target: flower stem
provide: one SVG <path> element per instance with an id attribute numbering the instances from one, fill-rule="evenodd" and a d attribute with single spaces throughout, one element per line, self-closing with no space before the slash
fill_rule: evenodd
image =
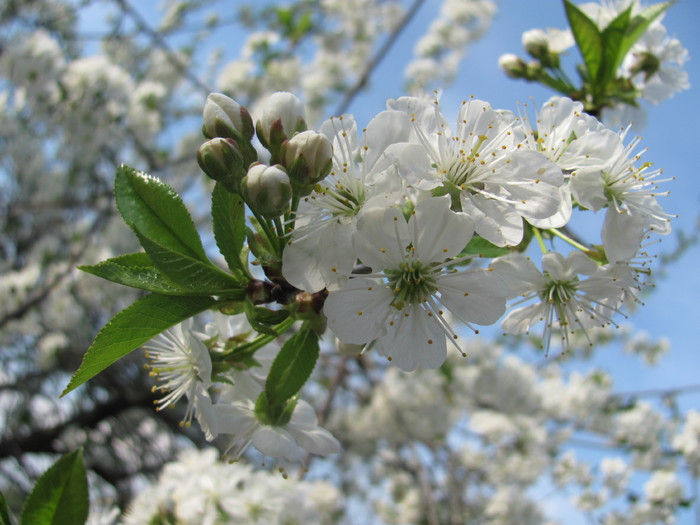
<path id="1" fill-rule="evenodd" d="M 543 254 L 547 253 L 547 249 L 545 245 L 539 228 L 535 228 L 533 227 L 532 229 L 534 237 L 535 237 L 540 248 Z"/>
<path id="2" fill-rule="evenodd" d="M 562 233 L 558 230 L 553 228 L 551 228 L 546 231 L 562 239 L 574 247 L 582 251 L 587 254 L 590 253 L 591 249 L 587 247 L 566 235 Z"/>
<path id="3" fill-rule="evenodd" d="M 228 352 L 219 355 L 217 359 L 224 362 L 229 358 L 243 353 L 247 356 L 252 356 L 255 352 L 269 343 L 284 333 L 293 325 L 296 320 L 293 316 L 291 316 L 273 328 L 276 334 L 277 335 L 267 334 L 261 334 L 253 340 L 237 347 Z"/>
<path id="4" fill-rule="evenodd" d="M 281 244 L 280 238 L 277 234 L 273 229 L 269 220 L 256 212 L 249 206 L 248 206 L 251 211 L 265 234 L 274 250 L 277 256 L 281 256 Z"/>

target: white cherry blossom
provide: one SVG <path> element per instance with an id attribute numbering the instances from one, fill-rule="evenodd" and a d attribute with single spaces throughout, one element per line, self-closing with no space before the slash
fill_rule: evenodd
<path id="1" fill-rule="evenodd" d="M 558 252 L 548 252 L 542 258 L 542 273 L 538 270 L 530 258 L 522 254 L 513 254 L 497 258 L 491 265 L 510 286 L 511 297 L 520 297 L 510 306 L 518 306 L 505 317 L 501 326 L 507 333 L 528 333 L 536 325 L 544 321 L 543 344 L 548 352 L 553 331 L 559 330 L 565 351 L 569 343 L 569 336 L 580 331 L 586 334 L 586 329 L 611 324 L 626 284 L 618 283 L 617 275 L 599 267 L 582 252 L 574 251 L 566 258 Z"/>
<path id="2" fill-rule="evenodd" d="M 197 398 L 212 384 L 212 362 L 208 349 L 192 330 L 192 320 L 190 319 L 160 334 L 144 346 L 146 357 L 151 360 L 150 369 L 150 374 L 163 383 L 153 387 L 153 391 L 163 391 L 167 393 L 164 397 L 156 402 L 158 410 L 174 404 L 183 396 L 187 396 L 188 402 L 186 414 L 183 420 L 188 425 L 196 409 Z"/>
<path id="3" fill-rule="evenodd" d="M 403 97 L 388 102 L 388 107 L 403 111 L 411 117 L 414 131 L 412 143 L 402 148 L 400 155 L 403 169 L 407 171 L 410 184 L 422 190 L 439 190 L 456 195 L 462 210 L 474 221 L 476 233 L 498 246 L 515 245 L 521 241 L 523 234 L 523 220 L 545 220 L 561 212 L 563 196 L 560 189 L 564 181 L 561 170 L 545 156 L 536 151 L 521 151 L 520 145 L 524 138 L 523 133 L 516 125 L 516 118 L 511 112 L 493 110 L 487 102 L 471 98 L 461 104 L 455 130 L 449 129 L 437 103 L 413 97 Z"/>
<path id="4" fill-rule="evenodd" d="M 670 179 L 660 179 L 662 172 L 658 170 L 648 171 L 652 163 L 645 162 L 640 166 L 636 165 L 645 151 L 633 153 L 641 139 L 635 138 L 626 146 L 622 143 L 627 131 L 617 134 L 610 133 L 606 142 L 609 152 L 606 162 L 598 166 L 584 167 L 572 172 L 571 187 L 576 199 L 582 206 L 597 211 L 607 206 L 602 236 L 607 258 L 611 263 L 631 258 L 637 253 L 644 235 L 651 231 L 664 236 L 671 232 L 670 219 L 674 216 L 664 211 L 656 197 L 666 196 L 669 192 L 659 190 L 659 184 Z"/>
<path id="5" fill-rule="evenodd" d="M 390 145 L 407 139 L 409 131 L 408 119 L 402 113 L 395 111 L 384 111 L 375 117 L 364 130 L 362 141 L 358 140 L 357 126 L 352 116 L 346 115 L 326 121 L 320 130 L 333 144 L 333 167 L 330 173 L 311 194 L 303 198 L 297 213 L 295 228 L 290 241 L 283 254 L 283 273 L 288 282 L 301 289 L 312 292 L 327 288 L 331 290 L 340 288 L 350 273 L 355 261 L 353 254 L 352 237 L 356 229 L 357 216 L 361 209 L 394 204 L 400 197 L 401 183 L 394 160 L 383 154 Z"/>
<path id="6" fill-rule="evenodd" d="M 360 260 L 375 272 L 367 276 L 350 279 L 343 289 L 331 292 L 326 301 L 324 309 L 330 327 L 342 342 L 358 344 L 369 344 L 403 370 L 438 367 L 444 362 L 446 355 L 446 335 L 453 343 L 458 337 L 444 316 L 443 307 L 467 325 L 493 323 L 503 314 L 506 291 L 499 278 L 491 271 L 484 269 L 460 271 L 450 268 L 452 258 L 458 256 L 471 238 L 471 223 L 467 216 L 450 211 L 448 196 L 420 201 L 407 223 L 399 209 L 371 209 L 361 215 L 354 238 L 354 246 Z"/>

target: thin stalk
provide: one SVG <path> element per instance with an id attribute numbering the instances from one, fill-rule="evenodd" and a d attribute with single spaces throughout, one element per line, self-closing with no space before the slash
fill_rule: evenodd
<path id="1" fill-rule="evenodd" d="M 276 255 L 281 256 L 280 239 L 276 233 L 271 227 L 271 225 L 268 219 L 262 216 L 255 211 L 249 206 L 248 206 L 254 216 L 257 220 L 274 249 Z"/>
<path id="2" fill-rule="evenodd" d="M 558 229 L 551 228 L 546 231 L 562 239 L 574 247 L 586 253 L 590 253 L 591 249 L 573 239 L 562 233 Z"/>
<path id="3" fill-rule="evenodd" d="M 260 335 L 249 343 L 245 344 L 245 353 L 252 355 L 258 350 L 274 340 L 288 330 L 297 320 L 291 316 L 273 328 L 277 335 L 265 334 Z M 236 351 L 240 351 L 240 347 L 236 347 L 230 351 L 219 355 L 217 361 L 224 361 L 229 357 L 233 355 Z"/>
<path id="4" fill-rule="evenodd" d="M 541 232 L 538 228 L 533 228 L 532 230 L 535 238 L 543 254 L 546 254 L 548 250 L 547 249 L 545 245 L 544 241 L 542 237 Z"/>
<path id="5" fill-rule="evenodd" d="M 275 227 L 277 232 L 277 236 L 280 241 L 280 252 L 284 247 L 284 239 L 286 235 L 283 224 L 279 217 L 275 217 L 274 220 Z"/>

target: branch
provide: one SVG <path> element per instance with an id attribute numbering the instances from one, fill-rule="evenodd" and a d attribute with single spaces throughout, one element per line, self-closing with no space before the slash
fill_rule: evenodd
<path id="1" fill-rule="evenodd" d="M 425 0 L 415 0 L 411 6 L 397 26 L 389 36 L 377 53 L 367 65 L 359 78 L 346 94 L 335 112 L 336 115 L 341 115 L 346 112 L 349 107 L 360 90 L 364 88 L 374 70 L 385 57 L 394 45 L 400 35 L 422 6 Z"/>
<path id="2" fill-rule="evenodd" d="M 112 209 L 106 209 L 98 214 L 86 235 L 82 244 L 78 250 L 68 258 L 66 269 L 57 274 L 41 288 L 34 291 L 26 300 L 13 310 L 5 314 L 0 320 L 0 329 L 11 321 L 21 318 L 33 308 L 38 305 L 67 277 L 73 272 L 75 265 L 88 248 L 90 238 L 99 230 L 103 223 L 112 212 Z"/>
<path id="3" fill-rule="evenodd" d="M 212 90 L 207 86 L 195 75 L 190 71 L 186 64 L 182 62 L 178 56 L 170 47 L 164 39 L 159 33 L 149 26 L 145 19 L 134 9 L 130 5 L 127 0 L 115 0 L 116 4 L 127 14 L 133 19 L 138 29 L 148 36 L 154 43 L 158 47 L 162 49 L 171 62 L 182 74 L 187 79 L 198 89 L 207 96 Z"/>
<path id="4" fill-rule="evenodd" d="M 122 395 L 117 395 L 112 399 L 102 404 L 97 405 L 90 411 L 78 413 L 71 418 L 51 428 L 39 429 L 28 435 L 11 438 L 0 442 L 0 458 L 15 456 L 32 452 L 43 453 L 57 453 L 62 452 L 55 447 L 54 442 L 67 429 L 74 426 L 82 428 L 93 428 L 101 421 L 133 407 L 152 407 L 152 395 L 147 389 L 137 397 L 129 397 Z"/>
<path id="5" fill-rule="evenodd" d="M 664 388 L 650 389 L 635 391 L 615 393 L 614 397 L 638 397 L 661 396 L 663 397 L 700 391 L 700 384 L 695 384 L 678 387 L 663 389 Z"/>

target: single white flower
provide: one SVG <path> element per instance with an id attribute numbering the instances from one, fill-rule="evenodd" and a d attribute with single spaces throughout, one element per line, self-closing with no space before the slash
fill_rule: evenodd
<path id="1" fill-rule="evenodd" d="M 613 323 L 612 317 L 618 310 L 620 299 L 629 284 L 618 282 L 618 274 L 605 267 L 600 268 L 582 252 L 574 251 L 566 258 L 558 252 L 547 252 L 542 259 L 542 273 L 538 270 L 530 258 L 522 254 L 511 254 L 496 259 L 491 265 L 510 286 L 511 297 L 520 297 L 512 306 L 521 306 L 508 313 L 501 326 L 508 333 L 528 333 L 534 325 L 544 321 L 543 345 L 548 353 L 553 330 L 560 330 L 564 349 L 568 349 L 569 337 L 580 330 L 586 335 L 586 329 L 596 326 L 603 326 Z"/>
<path id="2" fill-rule="evenodd" d="M 679 40 L 668 36 L 666 28 L 660 23 L 655 23 L 647 30 L 635 44 L 625 57 L 621 69 L 629 75 L 633 75 L 632 80 L 635 85 L 641 92 L 643 98 L 653 104 L 657 104 L 674 96 L 674 94 L 690 88 L 690 84 L 687 71 L 683 67 L 688 58 L 688 51 Z"/>
<path id="3" fill-rule="evenodd" d="M 208 349 L 192 330 L 192 319 L 188 320 L 158 335 L 144 346 L 147 358 L 151 360 L 150 369 L 150 375 L 156 377 L 161 384 L 153 387 L 153 391 L 159 391 L 168 392 L 165 396 L 156 402 L 158 410 L 174 404 L 183 396 L 187 396 L 188 404 L 183 423 L 189 424 L 194 414 L 197 398 L 211 385 L 212 363 Z"/>
<path id="4" fill-rule="evenodd" d="M 472 224 L 467 216 L 450 211 L 450 197 L 444 196 L 419 202 L 407 223 L 400 210 L 394 208 L 366 210 L 358 220 L 354 246 L 359 259 L 373 270 L 372 274 L 351 279 L 343 289 L 330 293 L 323 307 L 329 326 L 342 342 L 358 344 L 370 344 L 400 368 L 408 371 L 420 368 L 438 368 L 446 358 L 446 335 L 454 342 L 458 337 L 444 317 L 443 307 L 469 326 L 473 323 L 482 325 L 493 324 L 503 314 L 506 291 L 501 281 L 493 272 L 483 269 L 460 271 L 449 267 L 472 237 Z"/>
<path id="5" fill-rule="evenodd" d="M 563 176 L 561 170 L 545 156 L 535 151 L 522 151 L 523 134 L 513 113 L 493 110 L 488 103 L 474 99 L 464 102 L 460 108 L 455 131 L 449 129 L 437 103 L 413 97 L 404 97 L 387 102 L 390 108 L 403 111 L 411 117 L 414 131 L 413 141 L 396 152 L 412 186 L 424 190 L 443 189 L 458 195 L 462 210 L 474 221 L 476 233 L 498 246 L 517 245 L 523 238 L 523 219 L 530 221 L 547 219 L 561 212 Z"/>
<path id="6" fill-rule="evenodd" d="M 674 216 L 665 212 L 657 200 L 657 197 L 669 195 L 667 191 L 659 191 L 658 184 L 672 179 L 658 179 L 662 174 L 661 170 L 647 171 L 652 163 L 645 162 L 639 168 L 636 164 L 646 150 L 633 154 L 640 140 L 638 136 L 625 147 L 623 141 L 627 130 L 617 134 L 610 134 L 608 142 L 610 150 L 607 162 L 599 166 L 585 167 L 572 173 L 571 186 L 577 201 L 583 206 L 595 211 L 607 207 L 606 217 L 602 233 L 607 258 L 611 263 L 634 257 L 639 248 L 643 238 L 649 231 L 666 236 L 671 232 L 670 220 Z"/>
<path id="7" fill-rule="evenodd" d="M 296 400 L 292 415 L 288 422 L 278 425 L 268 424 L 260 420 L 255 413 L 254 401 L 241 399 L 231 403 L 221 402 L 213 405 L 213 412 L 217 420 L 217 429 L 219 434 L 229 434 L 234 436 L 224 454 L 236 459 L 243 453 L 250 444 L 266 456 L 280 458 L 290 462 L 302 461 L 307 453 L 322 455 L 334 454 L 341 450 L 340 445 L 330 432 L 319 426 L 315 412 L 309 404 L 302 400 Z"/>
<path id="8" fill-rule="evenodd" d="M 356 122 L 350 115 L 330 119 L 322 125 L 321 132 L 333 143 L 333 167 L 329 175 L 319 183 L 314 191 L 303 199 L 297 213 L 295 229 L 283 255 L 283 274 L 289 283 L 303 290 L 314 292 L 327 288 L 331 290 L 341 288 L 356 261 L 352 244 L 352 237 L 355 232 L 358 212 L 366 207 L 391 205 L 400 197 L 401 183 L 394 161 L 383 155 L 389 145 L 407 139 L 410 128 L 407 118 L 401 112 L 385 111 L 375 117 L 364 131 L 362 144 L 358 139 Z"/>

